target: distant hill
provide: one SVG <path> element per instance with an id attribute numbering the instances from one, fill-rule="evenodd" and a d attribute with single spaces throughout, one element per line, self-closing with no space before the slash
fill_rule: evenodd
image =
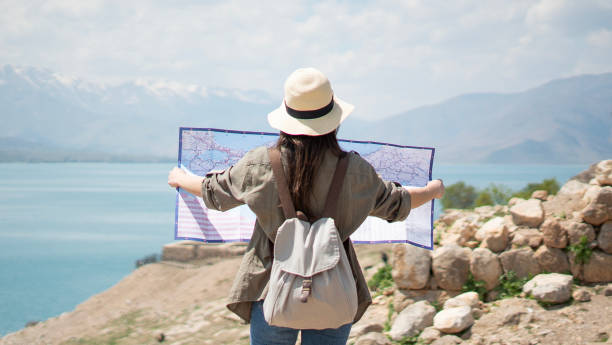
<path id="1" fill-rule="evenodd" d="M 59 147 L 49 143 L 45 144 L 17 138 L 0 138 L 0 162 L 149 162 L 176 162 L 176 156 L 170 156 L 148 155 L 126 154 L 116 154 L 98 151 L 71 149 Z"/>
<path id="2" fill-rule="evenodd" d="M 0 161 L 27 160 L 57 161 L 72 160 L 110 160 L 131 161 L 176 159 L 178 147 L 178 126 L 236 128 L 250 130 L 269 130 L 264 115 L 278 103 L 264 92 L 220 89 L 208 89 L 197 85 L 186 86 L 169 83 L 126 83 L 114 86 L 102 85 L 65 77 L 48 70 L 30 67 L 22 68 L 6 65 L 0 71 L 0 115 L 3 124 L 0 128 Z M 17 153 L 25 154 L 20 160 Z"/>
<path id="3" fill-rule="evenodd" d="M 612 73 L 596 75 L 585 75 L 552 81 L 543 85 L 523 92 L 510 94 L 496 94 L 490 93 L 461 95 L 438 104 L 417 108 L 371 124 L 368 131 L 370 137 L 392 142 L 413 145 L 436 146 L 436 157 L 444 162 L 530 163 L 587 163 L 612 157 Z"/>
<path id="4" fill-rule="evenodd" d="M 132 82 L 115 85 L 104 85 L 71 78 L 44 69 L 6 65 L 0 71 L 0 116 L 3 124 L 0 128 L 0 161 L 92 161 L 148 161 L 177 159 L 178 126 L 226 128 L 259 131 L 272 131 L 266 120 L 266 114 L 279 104 L 279 99 L 261 91 L 242 91 L 163 82 L 152 83 Z M 447 163 L 586 163 L 612 157 L 612 73 L 596 75 L 586 75 L 557 80 L 523 92 L 510 94 L 465 94 L 434 105 L 424 106 L 374 122 L 351 118 L 340 128 L 340 137 L 344 138 L 390 142 L 399 144 L 436 147 L 436 161 Z"/>

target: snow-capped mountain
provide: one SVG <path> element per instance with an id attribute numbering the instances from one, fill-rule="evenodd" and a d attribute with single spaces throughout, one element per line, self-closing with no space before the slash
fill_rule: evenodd
<path id="1" fill-rule="evenodd" d="M 209 127 L 230 127 L 254 130 L 268 130 L 264 116 L 279 102 L 264 92 L 224 89 L 160 81 L 150 82 L 141 80 L 117 85 L 99 84 L 65 76 L 45 69 L 29 67 L 17 67 L 6 65 L 0 71 L 0 115 L 3 125 L 0 130 L 0 136 L 6 143 L 9 138 L 13 144 L 17 141 L 33 143 L 43 147 L 86 152 L 92 151 L 135 156 L 175 157 L 177 152 L 178 126 Z"/>

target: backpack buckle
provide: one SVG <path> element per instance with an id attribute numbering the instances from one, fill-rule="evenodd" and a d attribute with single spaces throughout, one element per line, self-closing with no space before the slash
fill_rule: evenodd
<path id="1" fill-rule="evenodd" d="M 306 303 L 309 295 L 310 295 L 311 292 L 312 280 L 311 278 L 307 278 L 303 280 L 301 293 L 300 300 L 302 303 Z"/>

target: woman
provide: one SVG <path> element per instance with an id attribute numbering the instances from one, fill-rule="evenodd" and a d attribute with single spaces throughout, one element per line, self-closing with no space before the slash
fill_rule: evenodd
<path id="1" fill-rule="evenodd" d="M 191 176 L 176 167 L 169 173 L 168 182 L 171 187 L 178 187 L 203 198 L 207 208 L 224 211 L 246 203 L 257 217 L 253 234 L 230 293 L 228 308 L 251 324 L 251 344 L 295 344 L 299 330 L 295 329 L 271 326 L 263 318 L 262 303 L 266 296 L 272 263 L 272 246 L 278 228 L 285 220 L 279 201 L 278 192 L 266 147 L 259 147 L 249 152 L 234 165 L 222 172 L 212 172 L 203 177 Z M 328 79 L 319 71 L 313 68 L 296 69 L 287 79 L 283 104 L 268 115 L 269 124 L 281 132 L 276 145 L 281 152 L 282 161 L 295 209 L 302 211 L 310 219 L 318 219 L 321 215 L 338 159 L 343 153 L 336 138 L 337 128 L 355 107 L 334 96 Z M 353 323 L 359 320 L 372 300 L 349 237 L 368 216 L 375 216 L 391 222 L 405 220 L 410 210 L 443 195 L 444 187 L 440 180 L 430 181 L 426 187 L 405 189 L 395 183 L 382 180 L 370 164 L 355 153 L 349 153 L 347 171 L 338 198 L 341 211 L 334 218 L 357 285 L 358 308 Z M 338 328 L 318 330 L 301 330 L 302 344 L 346 344 L 352 322 Z"/>

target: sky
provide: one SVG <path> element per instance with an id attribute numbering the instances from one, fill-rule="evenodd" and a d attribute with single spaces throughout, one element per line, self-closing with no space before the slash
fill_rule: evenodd
<path id="1" fill-rule="evenodd" d="M 336 95 L 356 106 L 355 116 L 373 120 L 466 93 L 481 92 L 519 92 L 554 79 L 583 74 L 612 72 L 612 0 L 575 0 L 499 1 L 495 0 L 427 1 L 220 1 L 147 1 L 141 0 L 119 1 L 84 0 L 18 1 L 0 0 L 0 65 L 32 66 L 46 68 L 65 75 L 96 82 L 115 84 L 132 81 L 173 85 L 194 85 L 245 90 L 264 90 L 281 103 L 285 78 L 298 67 L 315 66 L 328 76 Z"/>

